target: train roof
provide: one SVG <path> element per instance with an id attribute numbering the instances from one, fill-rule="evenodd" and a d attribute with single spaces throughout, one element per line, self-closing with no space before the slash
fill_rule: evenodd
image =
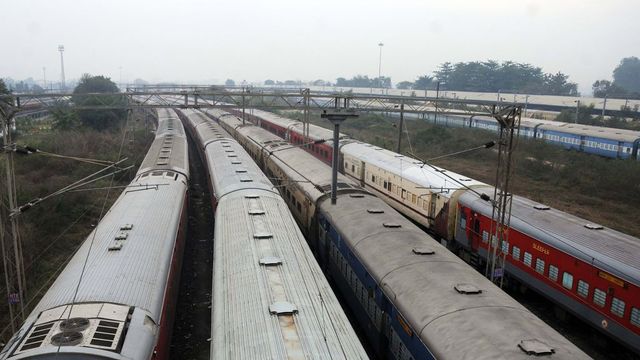
<path id="1" fill-rule="evenodd" d="M 219 199 L 230 193 L 240 190 L 250 189 L 261 190 L 277 193 L 277 190 L 242 146 L 217 123 L 210 119 L 195 126 L 200 144 L 204 144 L 206 159 L 209 170 L 211 182 L 215 197 Z M 189 120 L 198 119 L 199 113 L 188 115 Z M 197 124 L 197 120 L 192 124 Z"/>
<path id="2" fill-rule="evenodd" d="M 342 146 L 341 151 L 346 155 L 352 156 L 408 180 L 417 185 L 423 187 L 427 190 L 439 192 L 441 196 L 448 197 L 452 195 L 454 191 L 468 187 L 480 186 L 485 184 L 462 175 L 442 168 L 427 165 L 423 166 L 421 161 L 366 143 L 357 142 L 353 142 Z"/>
<path id="3" fill-rule="evenodd" d="M 539 126 L 540 129 L 563 132 L 567 132 L 578 135 L 608 139 L 633 143 L 635 141 L 640 139 L 640 131 L 602 127 L 578 124 L 566 123 L 560 123 L 556 122 L 553 124 L 546 124 Z"/>
<path id="4" fill-rule="evenodd" d="M 330 167 L 320 162 L 314 156 L 274 135 L 265 130 L 253 125 L 246 126 L 238 126 L 237 131 L 265 148 L 265 150 L 271 153 L 269 156 L 275 159 L 275 161 L 280 163 L 280 168 L 287 173 L 287 178 L 294 182 L 311 198 L 316 200 L 331 191 L 331 171 Z M 342 174 L 338 174 L 338 190 L 361 189 L 356 183 Z M 222 118 L 221 121 L 229 121 L 233 124 L 238 125 L 238 121 L 230 118 Z"/>
<path id="5" fill-rule="evenodd" d="M 540 241 L 571 254 L 612 274 L 637 285 L 640 284 L 640 239 L 590 222 L 586 220 L 519 196 L 513 196 L 510 227 L 514 229 L 528 234 Z M 460 197 L 460 202 L 491 218 L 492 210 L 491 204 L 481 199 L 471 192 L 467 192 Z M 493 195 L 493 187 L 488 187 L 484 193 Z"/>
<path id="6" fill-rule="evenodd" d="M 254 115 L 285 128 L 292 129 L 299 133 L 303 133 L 303 127 L 304 123 L 302 121 L 289 118 L 265 111 L 256 109 L 251 109 L 250 112 Z M 309 137 L 314 140 L 324 139 L 328 143 L 332 143 L 333 135 L 333 131 L 316 125 L 310 124 L 309 129 Z M 341 133 L 339 135 L 340 139 L 347 139 L 348 135 Z"/>
<path id="7" fill-rule="evenodd" d="M 523 118 L 521 120 L 521 127 L 535 128 L 537 125 L 537 128 L 542 130 L 562 132 L 585 136 L 601 138 L 628 142 L 632 143 L 640 138 L 640 131 L 631 130 L 589 125 L 569 123 L 548 120 L 529 118 Z M 483 116 L 479 116 L 474 118 L 498 123 L 494 118 Z"/>
<path id="8" fill-rule="evenodd" d="M 308 357 L 323 358 L 366 359 L 367 356 L 286 205 L 278 193 L 248 188 L 227 194 L 218 202 L 214 244 L 216 256 L 219 260 L 214 263 L 213 322 L 212 357 L 245 359 L 260 358 L 285 358 L 289 355 L 304 351 Z M 295 308 L 295 314 L 285 314 L 290 310 Z M 285 320 L 290 316 L 292 320 L 291 325 Z M 276 317 L 278 311 L 284 312 Z"/>
<path id="9" fill-rule="evenodd" d="M 582 358 L 586 357 L 580 350 L 456 256 L 393 209 L 383 201 L 371 195 L 340 194 L 336 206 L 324 199 L 319 206 L 322 214 L 330 220 L 332 227 L 340 233 L 341 240 L 349 244 L 353 253 L 382 288 L 387 297 L 392 300 L 411 329 L 432 352 L 435 358 L 467 359 L 490 358 L 529 359 L 529 355 L 519 349 L 518 345 L 522 340 L 536 339 L 555 349 L 554 358 Z"/>
<path id="10" fill-rule="evenodd" d="M 158 118 L 158 126 L 156 132 L 156 137 L 162 136 L 166 135 L 171 134 L 177 137 L 185 137 L 184 129 L 177 114 L 174 109 L 162 108 L 157 108 Z"/>
<path id="11" fill-rule="evenodd" d="M 365 359 L 367 356 L 340 305 L 333 293 L 284 200 L 248 154 L 220 125 L 210 120 L 205 122 L 197 113 L 190 113 L 187 119 L 192 120 L 201 143 L 205 145 L 205 151 L 212 187 L 217 201 L 215 235 L 215 261 L 212 321 L 213 327 L 212 358 L 280 358 L 303 351 L 317 358 Z M 295 314 L 278 314 L 278 307 L 295 308 Z M 327 328 L 322 328 L 321 323 L 332 324 Z M 284 321 L 291 316 L 292 324 Z M 274 322 L 274 315 L 282 318 Z"/>
<path id="12" fill-rule="evenodd" d="M 44 310 L 71 303 L 96 302 L 104 302 L 139 307 L 149 312 L 153 321 L 158 325 L 161 317 L 163 299 L 176 238 L 179 226 L 179 221 L 187 185 L 184 177 L 168 171 L 161 171 L 154 173 L 141 175 L 124 191 L 77 252 L 49 290 L 34 309 L 32 314 L 37 314 Z M 78 285 L 82 273 L 82 280 Z"/>
<path id="13" fill-rule="evenodd" d="M 167 109 L 159 109 L 159 124 L 156 136 L 137 173 L 139 175 L 146 172 L 168 170 L 178 172 L 188 177 L 189 172 L 188 151 L 187 139 L 185 135 L 183 126 L 177 115 L 173 110 Z"/>

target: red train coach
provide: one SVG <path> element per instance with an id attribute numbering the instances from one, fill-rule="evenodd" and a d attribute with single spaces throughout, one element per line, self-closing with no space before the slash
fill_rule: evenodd
<path id="1" fill-rule="evenodd" d="M 636 351 L 640 351 L 640 251 L 638 239 L 601 226 L 587 223 L 582 219 L 521 197 L 514 197 L 508 241 L 498 245 L 498 255 L 504 257 L 506 273 L 554 301 L 602 331 L 622 341 Z M 478 255 L 486 262 L 492 230 L 492 205 L 481 199 L 470 190 L 459 197 L 455 242 L 465 250 Z M 493 188 L 486 188 L 483 193 L 491 193 Z M 497 245 L 494 237 L 492 249 Z"/>

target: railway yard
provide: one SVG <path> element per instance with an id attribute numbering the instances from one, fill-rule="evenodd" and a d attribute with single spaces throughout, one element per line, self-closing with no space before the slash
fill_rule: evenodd
<path id="1" fill-rule="evenodd" d="M 0 360 L 640 360 L 640 36 L 640 1 L 503 1 L 289 1 L 70 1 L 5 1 L 0 29 L 4 34 L 0 75 Z"/>
<path id="2" fill-rule="evenodd" d="M 602 186 L 600 197 L 576 196 L 568 184 L 558 180 L 555 192 L 539 192 L 550 177 L 579 162 L 571 156 L 596 156 L 585 154 L 563 154 L 561 148 L 544 148 L 533 158 L 530 153 L 516 160 L 518 179 L 513 190 L 516 194 L 509 242 L 494 246 L 504 253 L 504 289 L 484 277 L 490 251 L 488 236 L 492 221 L 484 202 L 492 191 L 494 152 L 486 151 L 438 161 L 426 168 L 420 160 L 392 152 L 394 119 L 375 116 L 345 124 L 339 145 L 339 170 L 335 205 L 330 198 L 333 146 L 327 124 L 314 116 L 307 137 L 300 130 L 299 113 L 284 112 L 279 115 L 265 111 L 168 109 L 159 108 L 155 122 L 155 138 L 135 176 L 2 351 L 0 359 L 15 359 L 48 354 L 91 354 L 96 357 L 190 359 L 229 358 L 326 358 L 465 359 L 488 358 L 525 359 L 534 356 L 562 359 L 635 359 L 640 348 L 640 312 L 637 259 L 638 241 L 637 216 L 607 217 L 613 211 L 631 211 L 618 203 L 592 208 L 582 206 L 604 196 L 633 198 Z M 463 129 L 459 136 L 413 119 L 407 123 L 406 151 L 421 159 L 433 158 L 496 137 L 490 131 Z M 525 170 L 532 167 L 553 169 L 553 173 L 535 172 L 537 180 Z M 152 257 L 138 259 L 142 247 L 153 249 Z M 589 222 L 605 225 L 605 229 L 584 229 Z M 541 145 L 522 140 L 528 151 Z M 624 162 L 621 166 L 638 166 L 631 160 L 607 160 Z M 545 204 L 540 212 L 526 210 Z"/>

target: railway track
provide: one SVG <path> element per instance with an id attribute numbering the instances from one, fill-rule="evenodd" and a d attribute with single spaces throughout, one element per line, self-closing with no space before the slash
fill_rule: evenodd
<path id="1" fill-rule="evenodd" d="M 213 216 L 206 176 L 201 160 L 194 148 L 194 143 L 190 138 L 189 154 L 191 174 L 192 178 L 189 189 L 189 213 L 186 240 L 173 335 L 171 342 L 171 359 L 199 360 L 209 359 L 211 331 L 211 292 L 212 280 Z"/>

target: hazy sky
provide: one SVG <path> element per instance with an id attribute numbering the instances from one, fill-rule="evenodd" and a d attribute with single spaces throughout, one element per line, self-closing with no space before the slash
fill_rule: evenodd
<path id="1" fill-rule="evenodd" d="M 107 75 L 117 82 L 121 66 L 123 82 L 141 78 L 150 81 L 208 82 L 230 78 L 238 81 L 334 79 L 358 74 L 378 76 L 378 43 L 383 41 L 382 74 L 391 77 L 394 83 L 431 73 L 440 63 L 491 59 L 525 62 L 542 67 L 545 72 L 563 71 L 579 84 L 581 93 L 588 93 L 594 80 L 610 77 L 613 69 L 623 57 L 640 56 L 640 0 L 413 0 L 378 1 L 374 0 L 322 0 L 215 1 L 181 0 L 162 1 L 20 0 L 0 0 L 0 33 L 4 35 L 0 60 L 0 77 L 42 79 L 42 68 L 46 67 L 48 80 L 60 78 L 59 44 L 65 44 L 65 67 L 67 78 L 77 78 L 84 73 Z"/>

